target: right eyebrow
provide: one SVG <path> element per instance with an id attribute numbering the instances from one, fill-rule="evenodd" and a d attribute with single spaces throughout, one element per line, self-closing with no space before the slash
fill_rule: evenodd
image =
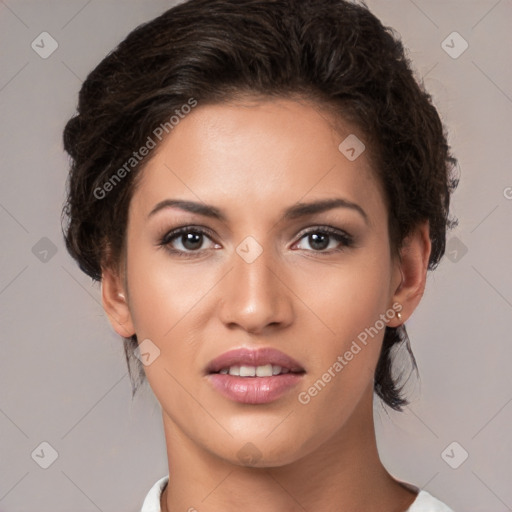
<path id="1" fill-rule="evenodd" d="M 162 209 L 173 207 L 177 207 L 185 211 L 202 215 L 208 217 L 214 218 L 221 221 L 226 222 L 226 216 L 217 208 L 213 206 L 198 202 L 173 199 L 167 199 L 158 203 L 151 211 L 148 215 L 148 218 L 152 216 Z"/>

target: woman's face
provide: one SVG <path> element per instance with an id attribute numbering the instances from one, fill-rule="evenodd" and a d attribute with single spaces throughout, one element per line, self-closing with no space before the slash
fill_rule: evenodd
<path id="1" fill-rule="evenodd" d="M 126 293 L 130 321 L 146 359 L 146 376 L 163 410 L 164 422 L 174 432 L 208 452 L 235 463 L 272 466 L 286 464 L 308 454 L 361 418 L 369 418 L 374 374 L 386 325 L 397 326 L 395 292 L 400 283 L 400 270 L 392 259 L 388 234 L 388 216 L 382 192 L 363 149 L 364 137 L 348 126 L 335 130 L 327 115 L 309 103 L 282 99 L 254 102 L 198 106 L 175 126 L 144 170 L 130 204 L 127 232 Z M 226 352 L 245 348 L 245 359 L 238 353 L 212 367 L 211 363 Z M 305 208 L 332 200 L 331 206 Z M 259 349 L 272 349 L 283 354 L 268 351 L 253 355 Z M 169 202 L 186 201 L 184 207 Z M 243 376 L 234 375 L 240 365 Z"/>

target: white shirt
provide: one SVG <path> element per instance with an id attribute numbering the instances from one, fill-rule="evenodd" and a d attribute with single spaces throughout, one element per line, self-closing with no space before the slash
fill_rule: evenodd
<path id="1" fill-rule="evenodd" d="M 453 512 L 453 510 L 430 494 L 426 491 L 420 489 L 413 485 L 401 482 L 419 494 L 417 495 L 415 500 L 405 512 Z M 161 512 L 160 501 L 161 495 L 168 482 L 169 476 L 167 475 L 156 482 L 150 490 L 144 501 L 140 512 Z"/>

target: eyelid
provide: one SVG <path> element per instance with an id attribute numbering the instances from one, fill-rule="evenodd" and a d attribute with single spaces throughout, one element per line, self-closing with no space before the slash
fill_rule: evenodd
<path id="1" fill-rule="evenodd" d="M 313 233 L 324 233 L 338 240 L 338 241 L 343 246 L 334 249 L 318 251 L 307 251 L 314 253 L 327 255 L 341 251 L 355 245 L 354 240 L 355 242 L 354 236 L 342 229 L 327 225 L 316 225 L 301 231 L 297 236 L 298 240 L 292 245 L 295 245 L 300 242 L 303 238 Z"/>
<path id="2" fill-rule="evenodd" d="M 319 224 L 317 225 L 311 226 L 302 230 L 296 237 L 301 238 L 304 236 L 311 233 L 318 232 L 325 232 L 329 234 L 336 234 L 345 236 L 348 238 L 353 238 L 353 236 L 345 230 L 340 228 L 336 228 L 332 226 L 328 225 L 323 225 Z"/>
<path id="3" fill-rule="evenodd" d="M 185 224 L 172 229 L 159 238 L 159 242 L 157 244 L 159 248 L 163 247 L 172 254 L 185 257 L 193 257 L 201 255 L 206 251 L 211 249 L 186 250 L 176 249 L 171 246 L 171 242 L 186 233 L 193 232 L 206 236 L 214 245 L 219 245 L 215 240 L 215 234 L 208 227 L 192 224 Z M 349 233 L 346 230 L 327 225 L 314 225 L 303 229 L 296 235 L 296 239 L 293 243 L 292 247 L 299 243 L 308 235 L 314 233 L 323 233 L 336 239 L 341 246 L 333 249 L 325 250 L 307 250 L 305 251 L 320 255 L 329 255 L 340 252 L 354 246 L 354 237 Z"/>
<path id="4" fill-rule="evenodd" d="M 178 239 L 183 234 L 191 232 L 197 233 L 205 236 L 211 240 L 214 245 L 218 245 L 218 243 L 214 241 L 215 236 L 211 230 L 204 226 L 187 224 L 177 227 L 165 232 L 163 236 L 159 237 L 157 244 L 158 248 L 164 248 L 173 254 L 176 254 L 182 256 L 192 256 L 196 254 L 201 254 L 208 249 L 192 250 L 184 250 L 176 249 L 171 246 L 171 241 Z"/>
<path id="5" fill-rule="evenodd" d="M 211 229 L 205 226 L 193 224 L 185 224 L 165 231 L 165 234 L 160 237 L 160 239 L 164 239 L 176 237 L 176 236 L 185 232 L 193 232 L 193 231 L 208 235 L 210 237 L 215 237 L 215 235 Z M 296 236 L 299 240 L 309 233 L 316 232 L 326 232 L 330 234 L 337 234 L 345 236 L 350 239 L 354 238 L 350 233 L 343 229 L 327 225 L 318 224 L 305 228 L 299 232 Z"/>
<path id="6" fill-rule="evenodd" d="M 214 237 L 215 235 L 212 230 L 204 226 L 197 225 L 193 224 L 187 224 L 178 226 L 169 230 L 166 230 L 164 235 L 160 238 L 163 240 L 174 238 L 181 234 L 189 232 L 195 232 L 199 233 L 204 234 L 210 237 Z"/>

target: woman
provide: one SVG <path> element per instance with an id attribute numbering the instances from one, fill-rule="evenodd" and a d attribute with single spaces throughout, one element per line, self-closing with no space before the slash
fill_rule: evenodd
<path id="1" fill-rule="evenodd" d="M 337 0 L 189 0 L 136 29 L 93 70 L 81 88 L 77 115 L 68 121 L 64 134 L 65 148 L 72 158 L 66 206 L 66 247 L 85 273 L 101 282 L 103 306 L 115 331 L 123 337 L 133 393 L 146 377 L 161 406 L 170 474 L 158 480 L 147 495 L 141 512 L 183 510 L 205 512 L 239 510 L 451 511 L 446 505 L 414 485 L 396 480 L 381 463 L 376 445 L 372 408 L 374 393 L 396 411 L 408 402 L 392 372 L 393 352 L 402 343 L 410 350 L 404 325 L 422 298 L 427 271 L 435 268 L 444 252 L 455 161 L 430 96 L 415 80 L 401 43 L 365 6 Z"/>

